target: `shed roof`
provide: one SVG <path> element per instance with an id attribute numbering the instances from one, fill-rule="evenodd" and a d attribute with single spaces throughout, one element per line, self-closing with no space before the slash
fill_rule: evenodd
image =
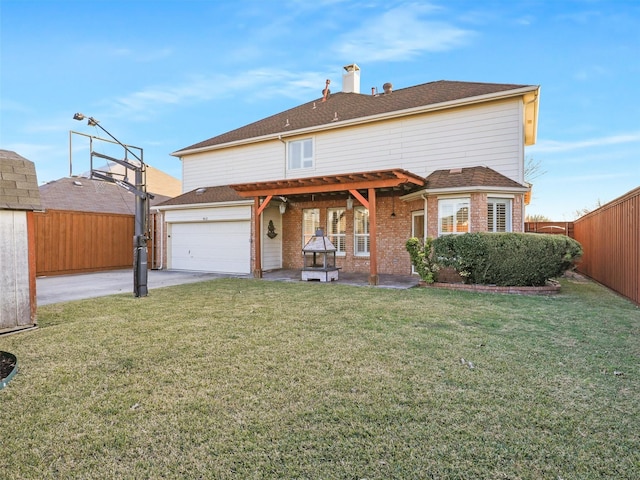
<path id="1" fill-rule="evenodd" d="M 35 164 L 15 152 L 7 150 L 0 150 L 0 209 L 17 210 L 39 210 L 41 207 L 41 203 L 36 173 Z"/>
<path id="2" fill-rule="evenodd" d="M 208 139 L 176 151 L 172 155 L 179 156 L 194 151 L 272 135 L 282 135 L 304 129 L 326 127 L 345 121 L 361 119 L 387 114 L 409 112 L 420 107 L 446 105 L 451 102 L 458 104 L 465 99 L 475 99 L 479 101 L 487 96 L 495 98 L 498 93 L 507 96 L 518 96 L 531 91 L 536 91 L 539 87 L 526 85 L 452 81 L 440 80 L 376 95 L 340 92 L 329 96 L 325 102 L 320 98 L 239 128 Z"/>

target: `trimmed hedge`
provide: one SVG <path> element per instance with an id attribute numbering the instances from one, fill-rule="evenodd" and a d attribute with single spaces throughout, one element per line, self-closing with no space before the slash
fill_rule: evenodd
<path id="1" fill-rule="evenodd" d="M 542 286 L 550 279 L 561 275 L 574 264 L 582 254 L 581 245 L 575 240 L 563 235 L 516 233 L 470 233 L 466 234 L 441 236 L 433 241 L 433 254 L 436 262 L 443 267 L 453 267 L 468 283 L 504 286 Z"/>

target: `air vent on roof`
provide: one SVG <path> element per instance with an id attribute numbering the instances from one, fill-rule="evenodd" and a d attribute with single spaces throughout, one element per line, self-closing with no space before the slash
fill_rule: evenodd
<path id="1" fill-rule="evenodd" d="M 80 181 L 76 180 L 74 180 L 73 183 L 75 186 L 83 186 L 83 185 Z"/>
<path id="2" fill-rule="evenodd" d="M 383 90 L 385 94 L 389 94 L 392 93 L 393 87 L 392 83 L 388 82 L 383 85 Z"/>
<path id="3" fill-rule="evenodd" d="M 462 173 L 462 168 L 453 168 L 455 169 L 450 169 L 449 173 L 452 174 L 458 174 Z"/>
<path id="4" fill-rule="evenodd" d="M 194 192 L 198 195 L 199 195 L 203 194 L 206 190 L 206 188 L 199 188 Z"/>

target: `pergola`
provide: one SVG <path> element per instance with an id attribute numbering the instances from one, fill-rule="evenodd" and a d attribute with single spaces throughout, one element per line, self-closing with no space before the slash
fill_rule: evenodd
<path id="1" fill-rule="evenodd" d="M 254 197 L 254 256 L 255 260 L 254 277 L 262 278 L 261 242 L 260 233 L 261 217 L 262 213 L 274 196 L 289 196 L 348 192 L 361 202 L 369 212 L 370 256 L 370 265 L 369 284 L 378 285 L 377 253 L 376 190 L 403 187 L 408 189 L 426 185 L 423 178 L 401 169 L 386 170 L 321 176 L 231 185 L 234 190 L 242 197 Z M 366 191 L 366 198 L 361 192 Z"/>

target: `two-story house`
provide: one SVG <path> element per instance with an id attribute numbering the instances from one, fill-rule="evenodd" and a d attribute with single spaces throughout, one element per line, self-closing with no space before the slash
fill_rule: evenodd
<path id="1" fill-rule="evenodd" d="M 330 93 L 328 80 L 321 96 L 307 103 L 174 152 L 183 162 L 183 189 L 185 193 L 156 207 L 164 218 L 162 254 L 165 268 L 261 275 L 263 270 L 302 268 L 302 247 L 320 227 L 337 248 L 337 265 L 345 271 L 368 272 L 371 285 L 377 283 L 379 273 L 410 274 L 412 269 L 404 244 L 408 238 L 481 231 L 523 231 L 525 195 L 530 189 L 524 180 L 525 146 L 535 144 L 539 101 L 539 86 L 448 81 L 438 81 L 396 90 L 387 82 L 381 92 L 360 93 L 360 68 L 355 64 L 344 67 L 342 92 Z"/>

